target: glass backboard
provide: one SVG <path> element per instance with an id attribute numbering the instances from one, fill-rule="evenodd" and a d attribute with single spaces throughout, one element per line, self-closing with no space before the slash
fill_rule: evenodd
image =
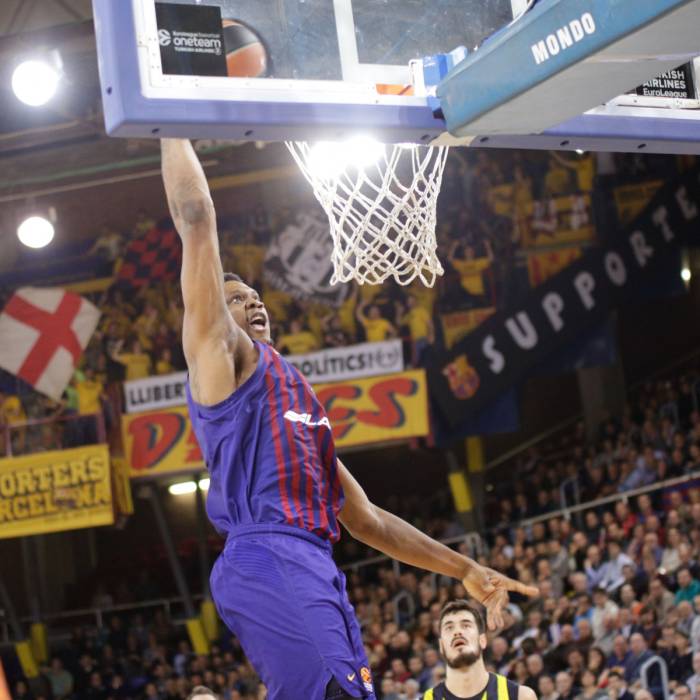
<path id="1" fill-rule="evenodd" d="M 119 136 L 166 136 L 244 140 L 341 140 L 362 133 L 388 143 L 477 143 L 482 146 L 616 150 L 646 149 L 653 152 L 697 152 L 699 142 L 696 86 L 686 96 L 656 99 L 657 85 L 635 94 L 635 86 L 687 63 L 696 53 L 694 28 L 700 20 L 700 0 L 616 0 L 614 14 L 605 0 L 367 0 L 93 0 L 98 52 L 107 132 Z M 531 60 L 534 48 L 556 38 L 586 12 L 595 15 L 595 31 L 540 65 Z M 469 72 L 469 79 L 440 91 L 461 66 L 426 83 L 422 59 L 464 46 L 469 52 L 460 65 Z M 638 34 L 643 50 L 611 57 L 610 46 L 632 44 Z M 476 112 L 484 105 L 484 119 L 450 120 L 450 113 Z M 684 39 L 668 47 L 668 37 L 677 33 Z M 480 68 L 495 56 L 496 70 Z M 675 73 L 657 82 L 679 82 Z M 595 40 L 599 35 L 609 37 L 609 46 Z M 490 112 L 506 114 L 497 124 Z M 527 110 L 519 108 L 521 95 L 526 97 Z M 615 76 L 614 92 L 604 87 Z M 540 79 L 539 70 L 551 72 Z"/>

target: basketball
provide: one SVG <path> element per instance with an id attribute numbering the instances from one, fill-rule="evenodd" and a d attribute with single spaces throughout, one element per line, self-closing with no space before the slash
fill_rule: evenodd
<path id="1" fill-rule="evenodd" d="M 268 56 L 267 51 L 259 36 L 249 27 L 235 20 L 224 19 L 222 23 L 228 77 L 264 77 L 268 71 Z"/>

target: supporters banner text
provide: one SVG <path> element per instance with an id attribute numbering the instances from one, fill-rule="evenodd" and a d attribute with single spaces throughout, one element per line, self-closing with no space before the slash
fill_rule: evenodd
<path id="1" fill-rule="evenodd" d="M 112 500 L 110 462 L 108 448 L 104 445 L 93 445 L 68 450 L 44 452 L 20 457 L 0 459 L 0 538 L 11 538 L 106 525 L 114 523 Z"/>
<path id="2" fill-rule="evenodd" d="M 481 409 L 525 377 L 529 370 L 546 359 L 550 354 L 596 324 L 602 323 L 613 309 L 636 298 L 646 288 L 667 259 L 682 244 L 700 242 L 700 168 L 696 167 L 657 191 L 645 209 L 616 235 L 608 237 L 615 243 L 587 250 L 583 256 L 530 292 L 519 305 L 498 312 L 450 349 L 430 348 L 427 354 L 429 385 L 443 418 L 453 426 Z"/>
<path id="3" fill-rule="evenodd" d="M 382 376 L 314 385 L 318 398 L 324 406 L 331 424 L 337 448 L 385 442 L 429 435 L 426 380 L 424 370 L 414 370 Z M 151 477 L 178 472 L 196 472 L 206 467 L 191 424 L 186 407 L 172 407 L 163 410 L 122 416 L 122 434 L 131 478 Z"/>

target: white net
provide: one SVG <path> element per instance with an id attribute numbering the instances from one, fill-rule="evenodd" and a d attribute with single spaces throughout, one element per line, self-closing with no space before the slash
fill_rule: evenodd
<path id="1" fill-rule="evenodd" d="M 334 270 L 332 284 L 354 280 L 361 284 L 379 284 L 391 276 L 401 285 L 407 285 L 417 277 L 428 287 L 432 287 L 443 269 L 436 255 L 436 206 L 448 151 L 447 147 L 375 144 L 366 164 L 361 164 L 363 145 L 351 142 L 344 144 L 311 144 L 304 142 L 288 142 L 287 146 L 307 179 L 328 216 L 334 247 L 332 258 Z"/>

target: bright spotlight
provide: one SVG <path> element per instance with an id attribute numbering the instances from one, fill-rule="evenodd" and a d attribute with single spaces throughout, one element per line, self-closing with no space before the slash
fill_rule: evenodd
<path id="1" fill-rule="evenodd" d="M 576 154 L 580 156 L 583 155 L 584 155 L 585 151 L 582 149 L 575 149 Z"/>
<path id="2" fill-rule="evenodd" d="M 168 490 L 171 495 L 183 495 L 195 492 L 197 487 L 195 481 L 187 481 L 173 484 L 169 486 Z"/>
<path id="3" fill-rule="evenodd" d="M 326 179 L 332 179 L 338 177 L 349 167 L 354 167 L 360 169 L 366 168 L 377 162 L 384 153 L 384 145 L 373 139 L 365 137 L 360 137 L 342 142 L 318 142 L 311 148 L 308 160 L 308 168 L 315 176 Z"/>
<path id="4" fill-rule="evenodd" d="M 210 485 L 210 479 L 208 478 L 203 478 L 199 480 L 199 486 L 200 490 L 205 491 L 209 489 Z"/>
<path id="5" fill-rule="evenodd" d="M 55 94 L 61 77 L 59 71 L 46 62 L 38 60 L 31 60 L 21 63 L 14 71 L 12 77 L 12 88 L 18 99 L 29 106 L 40 106 L 46 104 Z"/>
<path id="6" fill-rule="evenodd" d="M 37 249 L 42 248 L 49 244 L 52 240 L 54 236 L 54 225 L 48 220 L 39 216 L 31 216 L 22 222 L 17 229 L 17 235 L 21 243 L 28 247 Z"/>
<path id="7" fill-rule="evenodd" d="M 692 275 L 691 270 L 687 267 L 683 267 L 681 271 L 681 277 L 684 282 L 689 282 L 691 279 Z"/>

